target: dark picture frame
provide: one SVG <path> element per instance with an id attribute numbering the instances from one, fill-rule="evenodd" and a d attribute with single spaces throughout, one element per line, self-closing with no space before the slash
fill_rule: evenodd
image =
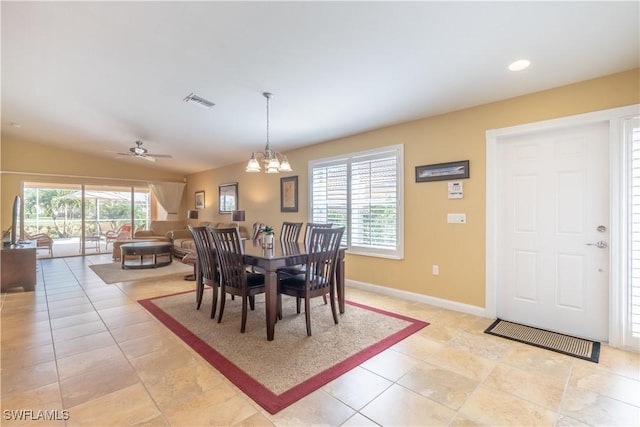
<path id="1" fill-rule="evenodd" d="M 415 182 L 426 182 L 448 180 L 466 179 L 470 177 L 469 160 L 462 161 L 459 161 L 426 165 L 416 166 L 415 171 Z"/>
<path id="2" fill-rule="evenodd" d="M 233 211 L 238 209 L 238 183 L 228 183 L 219 185 L 219 214 L 229 214 Z"/>
<path id="3" fill-rule="evenodd" d="M 196 192 L 195 193 L 195 209 L 204 209 L 205 207 L 205 192 L 203 191 L 198 191 Z"/>
<path id="4" fill-rule="evenodd" d="M 293 176 L 291 177 L 284 177 L 280 179 L 280 202 L 281 206 L 280 208 L 281 212 L 298 212 L 298 176 Z"/>

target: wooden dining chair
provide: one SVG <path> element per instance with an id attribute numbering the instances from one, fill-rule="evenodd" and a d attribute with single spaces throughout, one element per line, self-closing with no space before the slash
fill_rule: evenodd
<path id="1" fill-rule="evenodd" d="M 256 240 L 259 238 L 265 227 L 264 223 L 257 222 L 253 223 L 251 239 Z"/>
<path id="2" fill-rule="evenodd" d="M 189 225 L 188 227 L 193 237 L 197 255 L 196 268 L 196 309 L 199 310 L 203 299 L 204 285 L 212 286 L 213 290 L 211 314 L 211 318 L 215 317 L 218 295 L 219 274 L 217 266 L 217 261 L 213 241 L 208 231 L 206 226 L 193 226 Z"/>
<path id="3" fill-rule="evenodd" d="M 311 235 L 311 230 L 318 228 L 331 228 L 333 223 L 306 223 L 305 230 L 303 240 L 305 246 L 305 250 L 309 252 L 309 242 Z M 304 273 L 305 265 L 296 265 L 292 266 L 284 267 L 278 270 L 284 274 L 285 273 L 292 275 L 295 275 Z M 326 304 L 326 297 L 325 302 Z"/>
<path id="4" fill-rule="evenodd" d="M 282 227 L 280 238 L 280 242 L 297 242 L 301 231 L 302 226 L 303 222 L 288 222 L 284 221 Z"/>
<path id="5" fill-rule="evenodd" d="M 324 296 L 328 292 L 330 296 L 330 303 L 334 322 L 338 325 L 338 319 L 335 300 L 335 273 L 340 242 L 344 231 L 344 227 L 337 228 L 314 228 L 309 239 L 309 248 L 304 273 L 293 276 L 285 273 L 278 272 L 278 317 L 282 319 L 282 294 L 296 297 L 297 313 L 300 313 L 300 300 L 304 298 L 307 335 L 311 337 L 310 299 L 315 297 Z"/>
<path id="6" fill-rule="evenodd" d="M 248 272 L 243 259 L 243 244 L 237 228 L 207 228 L 214 242 L 220 274 L 221 297 L 218 323 L 222 321 L 227 293 L 241 297 L 242 303 L 241 333 L 245 332 L 247 313 L 247 303 L 253 311 L 255 307 L 255 295 L 265 292 L 265 279 L 264 274 Z"/>

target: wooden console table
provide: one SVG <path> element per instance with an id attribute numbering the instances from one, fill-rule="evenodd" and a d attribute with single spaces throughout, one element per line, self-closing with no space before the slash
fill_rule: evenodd
<path id="1" fill-rule="evenodd" d="M 20 244 L 13 246 L 3 244 L 0 251 L 0 288 L 3 290 L 21 286 L 25 291 L 34 291 L 36 283 L 36 241 L 27 241 Z"/>

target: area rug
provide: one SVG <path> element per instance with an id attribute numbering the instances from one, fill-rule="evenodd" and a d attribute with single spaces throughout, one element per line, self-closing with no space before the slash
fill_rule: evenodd
<path id="1" fill-rule="evenodd" d="M 312 337 L 307 337 L 304 311 L 296 315 L 295 298 L 283 297 L 283 319 L 277 321 L 274 341 L 267 341 L 266 332 L 264 295 L 257 295 L 254 312 L 249 310 L 245 334 L 240 333 L 241 317 L 241 301 L 227 299 L 222 324 L 210 318 L 211 290 L 205 292 L 203 305 L 199 311 L 195 309 L 194 291 L 138 301 L 151 313 L 252 399 L 270 413 L 274 414 L 412 334 L 427 326 L 426 322 L 356 303 L 347 301 L 345 313 L 339 316 L 339 325 L 334 324 L 330 306 L 323 304 L 321 297 L 311 301 Z"/>
<path id="2" fill-rule="evenodd" d="M 553 351 L 578 358 L 596 363 L 599 361 L 600 346 L 599 342 L 592 341 L 545 330 L 498 319 L 484 331 L 485 333 L 501 337 Z"/>
<path id="3" fill-rule="evenodd" d="M 116 262 L 104 264 L 94 264 L 89 266 L 105 283 L 109 284 L 151 279 L 156 279 L 160 277 L 176 275 L 187 275 L 193 273 L 193 266 L 174 261 L 169 265 L 156 268 L 142 269 L 122 269 L 120 263 Z"/>

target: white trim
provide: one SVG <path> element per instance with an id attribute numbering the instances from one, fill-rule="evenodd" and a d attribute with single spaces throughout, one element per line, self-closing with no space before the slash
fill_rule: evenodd
<path id="1" fill-rule="evenodd" d="M 578 115 L 486 131 L 486 272 L 485 289 L 487 317 L 495 317 L 497 312 L 496 302 L 497 292 L 497 272 L 496 268 L 497 258 L 496 228 L 497 208 L 497 143 L 503 138 L 596 123 L 609 122 L 610 176 L 610 268 L 609 287 L 610 291 L 609 308 L 609 345 L 616 347 L 621 346 L 621 315 L 624 308 L 620 304 L 622 290 L 620 284 L 622 260 L 624 253 L 620 240 L 621 224 L 621 206 L 624 200 L 624 196 L 621 190 L 622 148 L 620 141 L 620 128 L 623 118 L 638 115 L 640 111 L 640 104 L 582 114 Z"/>
<path id="2" fill-rule="evenodd" d="M 414 302 L 418 302 L 438 307 L 456 311 L 481 317 L 488 317 L 484 308 L 430 296 L 396 289 L 354 280 L 346 279 L 345 285 L 352 287 L 399 298 Z"/>

